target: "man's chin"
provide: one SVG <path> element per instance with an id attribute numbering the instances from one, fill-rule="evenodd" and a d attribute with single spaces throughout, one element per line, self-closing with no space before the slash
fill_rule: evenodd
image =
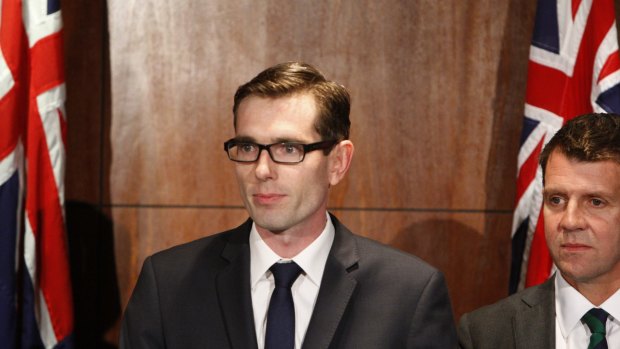
<path id="1" fill-rule="evenodd" d="M 288 229 L 290 227 L 283 222 L 278 222 L 273 220 L 267 219 L 260 217 L 253 217 L 254 223 L 261 229 L 269 232 L 275 234 L 279 234 Z"/>

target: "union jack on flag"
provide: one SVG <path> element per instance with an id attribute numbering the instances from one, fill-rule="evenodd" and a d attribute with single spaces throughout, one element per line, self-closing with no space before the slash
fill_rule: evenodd
<path id="1" fill-rule="evenodd" d="M 516 201 L 512 229 L 512 259 L 510 289 L 511 293 L 544 282 L 551 274 L 554 267 L 545 242 L 542 209 L 542 170 L 538 164 L 539 155 L 544 145 L 566 121 L 583 114 L 594 112 L 609 112 L 620 113 L 620 62 L 613 0 L 538 0 L 537 11 L 528 67 L 525 113 L 518 162 L 518 171 Z"/>
<path id="2" fill-rule="evenodd" d="M 65 134 L 66 125 L 64 108 L 65 92 L 62 52 L 62 24 L 58 0 L 0 0 L 0 348 L 72 348 L 71 335 L 73 331 L 73 310 L 68 258 L 68 248 L 65 231 L 64 206 Z"/>

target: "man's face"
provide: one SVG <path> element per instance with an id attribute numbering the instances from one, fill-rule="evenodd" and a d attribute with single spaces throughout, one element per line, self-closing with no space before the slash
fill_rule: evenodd
<path id="1" fill-rule="evenodd" d="M 545 177 L 544 200 L 544 215 L 546 240 L 555 264 L 569 283 L 579 290 L 579 286 L 589 284 L 620 284 L 620 165 L 613 161 L 581 162 L 570 159 L 558 151 L 553 151 L 548 160 Z"/>
<path id="2" fill-rule="evenodd" d="M 235 169 L 240 192 L 246 208 L 261 232 L 265 230 L 276 233 L 292 229 L 306 232 L 320 230 L 324 227 L 329 185 L 336 183 L 329 169 L 333 154 L 326 156 L 321 149 L 305 154 L 305 159 L 299 164 L 280 164 L 273 162 L 267 151 L 262 151 L 257 161 L 253 163 L 235 163 Z M 236 139 L 263 144 L 268 144 L 287 141 L 307 144 L 322 141 L 314 127 L 317 111 L 315 100 L 310 94 L 303 93 L 277 98 L 266 98 L 251 96 L 241 102 L 237 112 Z"/>

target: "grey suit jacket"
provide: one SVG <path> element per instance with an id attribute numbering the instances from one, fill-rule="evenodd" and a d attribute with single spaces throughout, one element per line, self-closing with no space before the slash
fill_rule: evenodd
<path id="1" fill-rule="evenodd" d="M 479 309 L 473 312 L 461 316 L 458 333 L 460 348 L 491 349 L 555 349 L 555 312 L 554 277 L 539 286 L 528 288 L 496 303 Z"/>
<path id="2" fill-rule="evenodd" d="M 445 282 L 441 273 L 415 257 L 353 234 L 332 216 L 336 232 L 334 242 L 326 263 L 323 279 L 302 349 L 327 348 L 454 348 L 457 344 L 452 312 Z M 125 349 L 190 348 L 257 348 L 250 291 L 250 254 L 248 240 L 252 222 L 248 220 L 238 228 L 163 251 L 146 259 L 138 281 L 125 312 L 121 332 L 120 347 Z"/>

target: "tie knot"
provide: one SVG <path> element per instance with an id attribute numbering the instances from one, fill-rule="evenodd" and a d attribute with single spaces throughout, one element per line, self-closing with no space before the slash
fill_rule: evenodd
<path id="1" fill-rule="evenodd" d="M 289 263 L 275 263 L 270 269 L 273 274 L 275 281 L 275 286 L 281 288 L 290 288 L 301 272 L 302 270 L 294 261 Z"/>
<path id="2" fill-rule="evenodd" d="M 587 325 L 592 333 L 596 333 L 605 334 L 605 327 L 608 314 L 605 310 L 598 308 L 593 308 L 587 312 L 582 318 L 583 322 Z"/>

